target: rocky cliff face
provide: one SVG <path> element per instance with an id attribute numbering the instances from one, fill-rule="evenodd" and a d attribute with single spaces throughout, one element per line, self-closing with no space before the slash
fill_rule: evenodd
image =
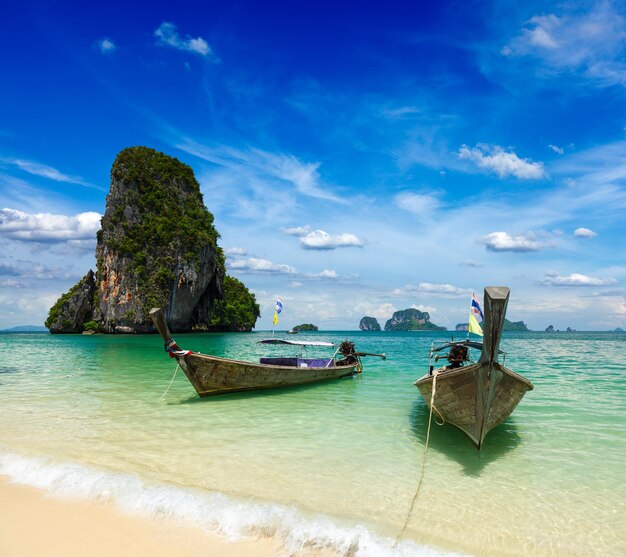
<path id="1" fill-rule="evenodd" d="M 446 328 L 438 326 L 430 322 L 430 316 L 428 312 L 422 312 L 413 308 L 409 308 L 409 309 L 398 311 L 393 314 L 392 318 L 387 321 L 384 328 L 385 332 L 386 331 L 428 330 L 446 330 Z"/>
<path id="2" fill-rule="evenodd" d="M 117 157 L 111 172 L 111 186 L 96 248 L 98 300 L 93 314 L 105 332 L 146 332 L 154 330 L 148 314 L 151 307 L 162 307 L 172 331 L 190 330 L 195 326 L 208 326 L 213 302 L 220 292 L 224 268 L 223 254 L 217 245 L 218 234 L 213 226 L 213 216 L 206 208 L 191 168 L 175 159 L 145 147 L 124 149 Z"/>
<path id="3" fill-rule="evenodd" d="M 380 325 L 375 317 L 364 316 L 360 321 L 359 325 L 359 329 L 363 331 L 381 331 Z"/>
<path id="4" fill-rule="evenodd" d="M 62 317 L 50 321 L 50 332 L 83 332 L 83 323 L 93 318 L 99 331 L 108 333 L 153 332 L 154 328 L 148 314 L 152 307 L 162 307 L 172 332 L 210 328 L 215 301 L 221 297 L 225 266 L 223 253 L 217 242 L 219 236 L 213 225 L 213 216 L 206 208 L 197 182 L 190 167 L 173 158 L 146 147 L 132 147 L 119 152 L 111 170 L 111 185 L 101 229 L 98 233 L 96 253 L 97 271 L 91 297 L 86 295 L 73 305 L 80 305 L 81 310 L 68 308 Z"/>
<path id="5" fill-rule="evenodd" d="M 91 269 L 72 289 L 61 297 L 51 309 L 45 324 L 53 333 L 70 333 L 83 332 L 83 324 L 93 319 L 93 304 L 96 287 L 94 274 Z"/>

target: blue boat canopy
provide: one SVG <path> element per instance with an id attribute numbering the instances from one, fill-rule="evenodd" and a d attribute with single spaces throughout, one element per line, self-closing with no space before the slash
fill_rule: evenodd
<path id="1" fill-rule="evenodd" d="M 335 345 L 329 342 L 319 341 L 295 341 L 283 339 L 273 338 L 271 339 L 266 339 L 258 341 L 258 343 L 265 344 L 281 344 L 299 346 L 320 346 L 331 347 Z"/>

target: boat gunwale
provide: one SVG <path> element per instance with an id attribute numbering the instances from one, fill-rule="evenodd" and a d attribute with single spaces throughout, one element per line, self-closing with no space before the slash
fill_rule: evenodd
<path id="1" fill-rule="evenodd" d="M 474 364 L 453 369 L 443 370 L 443 368 L 439 368 L 439 370 L 433 370 L 439 372 L 437 380 L 440 381 L 444 378 L 447 378 L 457 376 L 467 372 L 472 372 L 480 367 L 487 366 L 486 364 L 475 363 Z M 499 363 L 494 363 L 494 367 L 503 373 L 527 385 L 529 391 L 534 389 L 534 385 L 529 379 Z M 433 381 L 434 375 L 428 373 L 413 383 L 418 387 Z"/>
<path id="2" fill-rule="evenodd" d="M 303 371 L 306 370 L 329 369 L 342 369 L 357 368 L 359 364 L 337 365 L 322 367 L 311 367 L 289 366 L 284 366 L 259 363 L 214 356 L 192 351 L 189 353 L 184 355 L 176 356 L 177 359 L 181 358 L 188 362 L 187 358 L 196 356 L 204 360 L 214 360 L 220 362 L 230 363 L 238 365 L 249 366 L 264 369 L 297 370 Z"/>

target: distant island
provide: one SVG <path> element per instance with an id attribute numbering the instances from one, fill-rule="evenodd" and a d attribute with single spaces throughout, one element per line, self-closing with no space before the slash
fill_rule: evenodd
<path id="1" fill-rule="evenodd" d="M 512 322 L 505 318 L 504 326 L 503 327 L 503 331 L 529 331 L 527 325 L 522 321 Z M 455 331 L 468 331 L 468 323 L 460 323 L 455 326 Z"/>
<path id="2" fill-rule="evenodd" d="M 554 325 L 549 325 L 545 330 L 545 332 L 561 332 L 561 331 L 557 329 L 555 330 L 553 326 Z M 566 332 L 576 332 L 576 330 L 569 327 L 567 327 L 565 331 Z"/>
<path id="3" fill-rule="evenodd" d="M 0 330 L 0 332 L 46 332 L 48 331 L 47 327 L 43 326 L 31 325 L 23 325 L 19 326 L 15 326 L 10 328 Z"/>
<path id="4" fill-rule="evenodd" d="M 298 325 L 292 328 L 292 331 L 296 332 L 307 331 L 317 331 L 319 330 L 317 326 L 313 324 L 308 324 L 304 324 Z"/>
<path id="5" fill-rule="evenodd" d="M 374 317 L 364 316 L 360 321 L 359 325 L 359 329 L 363 331 L 381 331 L 381 327 L 376 318 Z"/>
<path id="6" fill-rule="evenodd" d="M 394 312 L 392 318 L 387 321 L 384 327 L 384 331 L 402 331 L 425 330 L 436 330 L 443 331 L 448 329 L 444 327 L 433 324 L 430 320 L 430 316 L 428 312 L 422 312 L 414 308 L 407 309 Z"/>
<path id="7" fill-rule="evenodd" d="M 106 207 L 96 239 L 96 271 L 91 270 L 53 305 L 45 324 L 51 333 L 148 333 L 156 331 L 148 313 L 153 307 L 161 307 L 172 332 L 199 331 L 251 331 L 261 313 L 254 296 L 241 281 L 226 275 L 225 256 L 218 244 L 219 234 L 213 225 L 214 217 L 205 205 L 199 185 L 191 168 L 177 159 L 146 147 L 132 147 L 123 150 L 117 155 L 111 170 L 110 190 L 106 200 Z"/>
<path id="8" fill-rule="evenodd" d="M 529 331 L 527 325 L 522 321 L 512 322 L 505 318 L 503 327 L 503 331 Z"/>

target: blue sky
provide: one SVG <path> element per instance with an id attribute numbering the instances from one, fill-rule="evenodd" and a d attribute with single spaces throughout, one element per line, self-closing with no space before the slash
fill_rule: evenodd
<path id="1" fill-rule="evenodd" d="M 547 327 L 604 330 L 626 326 L 626 10 L 623 2 L 314 2 L 235 2 L 11 3 L 3 5 L 0 32 L 0 327 L 42 323 L 54 301 L 94 265 L 95 236 L 105 205 L 110 169 L 117 153 L 127 146 L 146 145 L 178 158 L 193 168 L 220 235 L 229 271 L 254 291 L 263 311 L 257 329 L 270 328 L 275 298 L 283 298 L 282 327 L 310 321 L 325 329 L 356 329 L 362 315 L 376 316 L 382 325 L 394 311 L 414 307 L 429 312 L 434 323 L 450 327 L 467 320 L 472 290 L 481 296 L 484 285 L 510 286 L 509 319 L 525 321 L 533 330 Z"/>

